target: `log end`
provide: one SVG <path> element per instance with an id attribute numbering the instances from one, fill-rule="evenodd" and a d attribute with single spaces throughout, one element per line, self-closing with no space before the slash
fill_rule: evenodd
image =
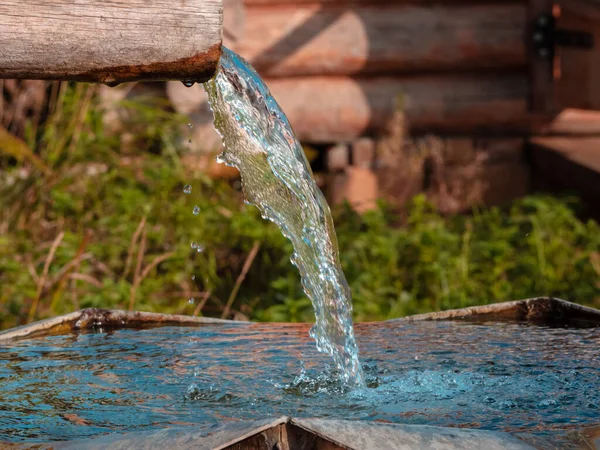
<path id="1" fill-rule="evenodd" d="M 157 62 L 141 65 L 126 65 L 114 67 L 104 67 L 82 73 L 73 77 L 74 81 L 97 82 L 111 86 L 115 86 L 125 82 L 140 81 L 157 81 L 178 80 L 202 83 L 213 77 L 217 69 L 221 53 L 221 44 L 219 43 L 204 52 L 199 53 L 193 56 L 165 62 Z"/>

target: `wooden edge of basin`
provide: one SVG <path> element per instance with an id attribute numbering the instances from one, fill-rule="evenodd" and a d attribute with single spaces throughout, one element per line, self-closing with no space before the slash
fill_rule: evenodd
<path id="1" fill-rule="evenodd" d="M 600 324 L 600 310 L 552 297 L 539 297 L 528 299 L 485 305 L 410 316 L 400 319 L 392 319 L 391 321 L 398 320 L 411 321 L 456 320 L 462 319 L 481 320 L 493 320 L 526 321 L 539 323 L 565 324 L 574 322 L 596 324 Z"/>
<path id="2" fill-rule="evenodd" d="M 212 318 L 133 311 L 89 308 L 0 332 L 0 342 L 9 340 L 47 335 L 53 335 L 88 329 L 138 328 L 173 325 L 184 326 L 196 326 L 208 324 L 230 324 L 241 325 L 250 323 Z M 565 324 L 600 325 L 600 310 L 551 297 L 536 298 L 416 315 L 390 320 L 385 322 L 401 321 L 406 322 L 453 320 L 500 321 L 523 321 L 556 325 Z"/>
<path id="3" fill-rule="evenodd" d="M 376 423 L 358 420 L 337 420 L 333 419 L 281 417 L 277 418 L 245 421 L 226 424 L 208 433 L 203 433 L 190 427 L 175 428 L 146 432 L 134 432 L 54 444 L 54 450 L 92 450 L 108 448 L 146 448 L 150 444 L 154 448 L 185 450 L 237 450 L 267 448 L 307 450 L 315 448 L 333 450 L 377 450 L 391 448 L 410 448 L 416 450 L 434 448 L 443 448 L 449 450 L 469 450 L 495 448 L 518 450 L 533 450 L 534 448 L 524 440 L 505 432 L 420 425 Z"/>
<path id="4" fill-rule="evenodd" d="M 232 321 L 213 318 L 166 314 L 147 312 L 116 310 L 92 308 L 82 310 L 7 330 L 0 333 L 0 342 L 13 339 L 34 337 L 42 335 L 53 335 L 62 334 L 78 330 L 83 330 L 97 328 L 109 329 L 118 328 L 137 328 L 172 325 L 187 326 L 196 326 L 206 324 L 232 324 L 241 325 L 249 322 Z"/>
<path id="5" fill-rule="evenodd" d="M 346 420 L 315 418 L 296 418 L 284 416 L 225 423 L 209 431 L 202 431 L 190 426 L 180 426 L 151 431 L 134 431 L 87 437 L 64 442 L 25 444 L 0 443 L 0 448 L 9 448 L 45 450 L 96 450 L 108 448 L 155 448 L 185 450 L 246 450 L 268 448 L 308 450 L 317 448 L 331 450 L 379 450 L 385 448 L 409 448 L 417 450 L 435 448 L 443 448 L 449 450 L 474 450 L 493 448 L 498 449 L 527 450 L 553 448 L 552 437 L 544 438 L 526 433 L 513 433 L 478 429 L 395 423 L 382 423 L 360 420 Z M 596 426 L 565 430 L 560 436 L 575 448 L 588 449 L 597 448 L 600 427 Z"/>

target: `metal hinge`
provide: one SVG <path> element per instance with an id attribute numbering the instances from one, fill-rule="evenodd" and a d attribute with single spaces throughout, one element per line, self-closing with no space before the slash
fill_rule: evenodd
<path id="1" fill-rule="evenodd" d="M 550 14 L 540 14 L 535 20 L 532 31 L 532 36 L 533 46 L 536 56 L 545 60 L 553 60 L 556 46 L 565 46 L 586 49 L 590 49 L 594 47 L 594 38 L 591 33 L 582 31 L 561 29 L 556 29 L 556 20 L 554 16 Z"/>

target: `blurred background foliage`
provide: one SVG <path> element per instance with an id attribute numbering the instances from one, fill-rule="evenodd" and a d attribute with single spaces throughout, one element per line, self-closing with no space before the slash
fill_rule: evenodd
<path id="1" fill-rule="evenodd" d="M 244 203 L 237 183 L 211 178 L 202 171 L 188 169 L 183 162 L 186 118 L 170 111 L 152 96 L 122 103 L 122 119 L 134 142 L 125 147 L 118 134 L 106 132 L 94 85 L 53 83 L 47 87 L 50 100 L 21 121 L 3 119 L 0 134 L 0 327 L 4 328 L 86 307 L 118 308 L 270 321 L 312 321 L 312 306 L 301 290 L 299 275 L 289 261 L 293 248 L 274 225 L 263 220 L 255 207 Z M 505 209 L 493 208 L 474 210 L 468 214 L 447 216 L 439 214 L 420 194 L 399 211 L 381 203 L 377 209 L 359 216 L 346 205 L 334 210 L 343 267 L 352 289 L 355 318 L 360 321 L 380 320 L 411 314 L 538 296 L 555 296 L 600 308 L 600 228 L 596 221 L 577 218 L 577 200 L 530 195 Z M 193 188 L 188 196 L 182 191 L 188 183 Z"/>

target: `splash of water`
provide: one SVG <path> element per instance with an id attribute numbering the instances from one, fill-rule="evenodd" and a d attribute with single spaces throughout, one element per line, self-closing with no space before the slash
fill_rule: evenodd
<path id="1" fill-rule="evenodd" d="M 316 185 L 302 148 L 295 136 L 287 118 L 255 70 L 238 55 L 224 47 L 219 70 L 215 77 L 204 85 L 209 97 L 209 102 L 214 115 L 214 124 L 222 138 L 225 149 L 217 159 L 240 170 L 245 198 L 259 208 L 263 217 L 273 221 L 292 242 L 294 251 L 290 261 L 299 269 L 303 287 L 313 304 L 316 321 L 309 334 L 316 340 L 318 350 L 332 355 L 344 381 L 350 384 L 364 385 L 352 323 L 350 290 L 340 266 L 338 246 L 331 214 L 325 198 Z"/>

